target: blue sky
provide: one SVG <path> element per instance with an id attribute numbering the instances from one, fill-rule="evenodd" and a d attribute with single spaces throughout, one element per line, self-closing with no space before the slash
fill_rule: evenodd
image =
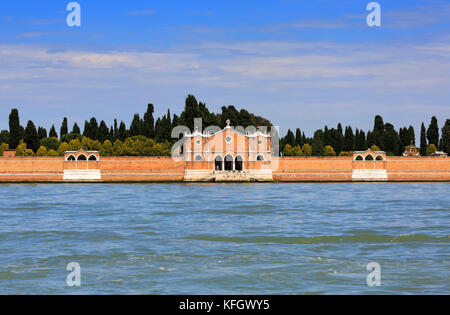
<path id="1" fill-rule="evenodd" d="M 135 112 L 143 113 L 148 102 L 155 103 L 157 115 L 165 113 L 169 107 L 175 113 L 181 112 L 186 94 L 193 94 L 218 113 L 221 106 L 232 104 L 268 118 L 284 132 L 289 128 L 300 127 L 309 134 L 325 125 L 334 126 L 339 122 L 365 129 L 372 128 L 374 115 L 379 114 L 397 127 L 412 124 L 418 133 L 421 122 L 429 123 L 431 116 L 436 115 L 441 126 L 450 113 L 450 2 L 437 0 L 379 1 L 382 9 L 382 27 L 370 29 L 366 24 L 368 0 L 202 1 L 91 1 L 79 1 L 82 11 L 82 25 L 79 29 L 66 26 L 66 7 L 69 1 L 47 0 L 19 2 L 1 0 L 0 5 L 0 129 L 7 129 L 9 109 L 16 107 L 20 111 L 22 125 L 29 119 L 48 128 L 52 122 L 61 122 L 66 115 L 71 126 L 76 121 L 82 126 L 84 120 L 94 116 L 110 124 L 115 117 L 129 124 Z"/>

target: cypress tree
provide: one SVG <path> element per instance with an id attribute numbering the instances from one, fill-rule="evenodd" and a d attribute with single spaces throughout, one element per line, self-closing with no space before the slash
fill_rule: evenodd
<path id="1" fill-rule="evenodd" d="M 89 138 L 90 138 L 90 137 L 92 133 L 90 123 L 86 120 L 85 119 L 83 134 L 84 137 Z"/>
<path id="2" fill-rule="evenodd" d="M 389 123 L 385 123 L 385 131 L 383 135 L 383 140 L 384 150 L 388 153 L 395 155 L 399 155 L 400 151 L 401 151 L 399 143 L 400 142 L 398 134 L 393 125 Z"/>
<path id="3" fill-rule="evenodd" d="M 429 144 L 434 144 L 436 148 L 438 147 L 439 143 L 439 130 L 437 118 L 434 116 L 433 116 L 430 124 L 426 134 L 427 138 Z"/>
<path id="4" fill-rule="evenodd" d="M 450 154 L 450 119 L 447 119 L 445 124 L 443 128 L 442 129 L 442 139 L 441 137 L 442 146 L 441 150 L 442 150 L 447 153 Z"/>
<path id="5" fill-rule="evenodd" d="M 368 148 L 366 140 L 365 133 L 363 130 L 358 130 L 357 128 L 357 133 L 355 137 L 355 150 L 360 151 L 364 151 Z"/>
<path id="6" fill-rule="evenodd" d="M 105 122 L 105 121 L 102 120 L 100 123 L 100 127 L 99 125 L 97 140 L 99 140 L 102 144 L 105 141 L 109 139 L 109 130 Z"/>
<path id="7" fill-rule="evenodd" d="M 57 133 L 54 125 L 52 125 L 52 126 L 49 133 L 49 137 L 51 137 L 58 138 L 58 134 Z"/>
<path id="8" fill-rule="evenodd" d="M 77 134 L 81 134 L 81 131 L 79 127 L 76 122 L 75 122 L 72 129 L 72 133 Z"/>
<path id="9" fill-rule="evenodd" d="M 89 125 L 90 135 L 91 136 L 87 137 L 93 140 L 99 140 L 99 129 L 97 121 L 95 117 L 92 117 L 89 122 Z"/>
<path id="10" fill-rule="evenodd" d="M 301 131 L 298 127 L 296 130 L 295 141 L 295 146 L 299 146 L 301 147 L 303 146 L 302 135 Z"/>
<path id="11" fill-rule="evenodd" d="M 414 145 L 416 144 L 415 131 L 413 126 L 410 126 L 408 130 L 410 138 L 412 144 Z"/>
<path id="12" fill-rule="evenodd" d="M 64 117 L 60 130 L 60 135 L 61 139 L 64 135 L 68 134 L 68 122 L 66 117 Z"/>
<path id="13" fill-rule="evenodd" d="M 324 146 L 322 141 L 318 136 L 316 139 L 316 136 L 313 140 L 312 147 L 312 155 L 315 156 L 323 156 L 324 154 Z"/>
<path id="14" fill-rule="evenodd" d="M 422 123 L 421 128 L 420 146 L 420 153 L 422 156 L 426 156 L 427 154 L 427 146 L 426 131 L 424 123 Z"/>
<path id="15" fill-rule="evenodd" d="M 9 140 L 9 144 L 11 149 L 16 149 L 20 142 L 22 140 L 24 136 L 24 132 L 23 128 L 20 124 L 19 114 L 17 109 L 12 109 L 10 114 L 9 117 L 9 135 L 10 133 Z"/>
<path id="16" fill-rule="evenodd" d="M 201 117 L 201 114 L 198 107 L 198 103 L 196 99 L 193 95 L 188 95 L 188 96 L 185 101 L 185 108 L 181 115 L 180 119 L 181 119 L 183 125 L 187 127 L 193 132 L 194 130 L 194 119 L 197 118 Z M 226 117 L 227 109 L 226 107 L 222 107 L 222 127 L 226 126 L 225 125 L 225 122 L 228 117 Z M 157 132 L 156 128 L 156 124 L 155 127 L 155 133 Z M 231 123 L 236 123 L 236 119 L 234 122 Z"/>
<path id="17" fill-rule="evenodd" d="M 381 150 L 385 150 L 385 146 L 383 142 L 384 136 L 385 126 L 383 120 L 383 118 L 379 115 L 378 114 L 375 118 L 374 124 L 373 135 L 374 144 L 378 146 Z"/>
<path id="18" fill-rule="evenodd" d="M 9 132 L 8 130 L 2 130 L 0 133 L 0 144 L 3 143 L 9 144 L 10 141 L 9 138 L 10 137 Z"/>
<path id="19" fill-rule="evenodd" d="M 36 128 L 34 124 L 31 120 L 29 120 L 25 129 L 24 134 L 24 140 L 27 145 L 27 147 L 31 149 L 35 152 L 39 149 L 40 143 L 38 135 Z"/>
<path id="20" fill-rule="evenodd" d="M 143 135 L 142 128 L 141 129 L 142 125 L 141 120 L 139 114 L 135 114 L 132 122 L 130 126 L 130 134 L 133 138 L 133 136 Z"/>
<path id="21" fill-rule="evenodd" d="M 292 146 L 292 147 L 295 146 L 295 137 L 293 133 L 289 128 L 286 136 L 285 139 L 285 145 L 288 144 Z"/>
<path id="22" fill-rule="evenodd" d="M 336 141 L 335 146 L 332 147 L 334 148 L 336 153 L 339 154 L 342 150 L 343 152 L 344 144 L 344 140 L 343 129 L 341 123 L 338 123 L 336 134 Z"/>
<path id="23" fill-rule="evenodd" d="M 47 138 L 47 133 L 46 129 L 42 127 L 38 127 L 38 136 L 40 140 L 46 138 Z"/>
<path id="24" fill-rule="evenodd" d="M 118 132 L 119 132 L 118 128 L 118 124 L 117 119 L 114 119 L 114 130 L 113 137 L 114 141 L 118 139 Z"/>
<path id="25" fill-rule="evenodd" d="M 153 117 L 154 110 L 154 108 L 153 104 L 148 104 L 147 110 L 145 114 L 144 115 L 144 120 L 143 125 L 144 133 L 143 131 L 145 137 L 153 139 L 155 136 L 154 115 Z"/>
<path id="26" fill-rule="evenodd" d="M 118 132 L 118 139 L 122 141 L 122 142 L 125 141 L 126 138 L 128 138 L 128 131 L 127 131 L 125 123 L 122 121 L 121 121 Z"/>
<path id="27" fill-rule="evenodd" d="M 164 138 L 163 124 L 162 120 L 165 118 L 163 116 L 163 119 L 159 118 L 156 120 L 155 127 L 155 141 L 158 143 L 163 142 Z"/>
<path id="28" fill-rule="evenodd" d="M 355 141 L 353 131 L 351 127 L 349 126 L 347 126 L 345 131 L 344 150 L 345 151 L 354 151 L 355 147 Z M 338 154 L 341 153 L 336 151 L 337 155 Z"/>

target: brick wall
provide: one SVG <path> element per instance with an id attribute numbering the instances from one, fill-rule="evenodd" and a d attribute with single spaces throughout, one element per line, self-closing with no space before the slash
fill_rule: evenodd
<path id="1" fill-rule="evenodd" d="M 111 182 L 133 182 L 146 181 L 153 182 L 176 181 L 183 181 L 185 168 L 184 161 L 176 162 L 169 157 L 101 157 L 99 162 L 77 162 L 77 169 L 101 169 L 102 181 Z M 359 165 L 363 162 L 354 162 L 351 157 L 308 157 L 284 157 L 279 159 L 278 169 L 273 171 L 274 180 L 279 181 L 352 181 L 352 169 L 358 169 L 362 168 L 373 169 L 373 161 L 365 162 L 365 165 Z M 16 157 L 10 158 L 0 157 L 0 182 L 62 182 L 64 168 L 68 170 L 75 169 L 75 162 L 64 161 L 63 157 Z M 450 181 L 450 157 L 387 157 L 387 161 L 377 161 L 375 165 L 376 169 L 386 168 L 389 181 Z"/>

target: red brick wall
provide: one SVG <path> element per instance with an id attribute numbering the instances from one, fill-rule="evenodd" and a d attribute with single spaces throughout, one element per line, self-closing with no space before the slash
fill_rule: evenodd
<path id="1" fill-rule="evenodd" d="M 351 181 L 352 175 L 352 157 L 347 157 L 283 157 L 279 159 L 279 164 L 278 169 L 273 171 L 274 180 L 279 181 Z"/>
<path id="2" fill-rule="evenodd" d="M 62 181 L 63 177 L 63 172 L 64 158 L 60 157 L 0 157 L 0 182 L 55 182 Z"/>
<path id="3" fill-rule="evenodd" d="M 134 181 L 182 181 L 184 177 L 185 165 L 184 161 L 176 162 L 169 157 L 101 157 L 99 162 L 89 162 L 89 169 L 100 169 L 102 174 L 102 180 L 107 182 Z M 279 168 L 273 171 L 274 180 L 279 181 L 352 181 L 352 168 L 361 168 L 358 162 L 354 162 L 351 157 L 329 157 L 325 158 L 315 157 L 284 157 L 279 160 Z M 0 157 L 0 182 L 62 182 L 64 169 L 74 169 L 75 162 L 65 162 L 63 157 L 16 157 L 12 158 Z M 386 166 L 389 181 L 450 181 L 450 157 L 387 157 L 386 162 L 376 162 L 376 169 Z M 78 162 L 78 169 L 86 169 L 86 162 Z M 373 169 L 373 162 L 366 162 L 366 169 Z"/>

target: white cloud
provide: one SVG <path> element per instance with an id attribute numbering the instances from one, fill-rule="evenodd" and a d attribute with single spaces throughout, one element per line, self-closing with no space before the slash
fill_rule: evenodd
<path id="1" fill-rule="evenodd" d="M 362 43 L 350 44 L 327 42 L 218 42 L 204 43 L 193 48 L 181 47 L 163 52 L 141 51 L 63 51 L 55 52 L 41 46 L 27 45 L 0 45 L 0 116 L 6 117 L 12 105 L 20 104 L 29 114 L 44 113 L 41 119 L 58 120 L 48 115 L 87 117 L 93 115 L 110 119 L 114 116 L 125 120 L 135 112 L 142 112 L 146 102 L 153 101 L 163 112 L 168 106 L 177 111 L 181 110 L 184 95 L 194 93 L 217 109 L 226 104 L 244 106 L 251 111 L 270 118 L 277 124 L 285 126 L 303 126 L 307 131 L 325 124 L 331 125 L 338 120 L 356 125 L 370 123 L 375 113 L 385 113 L 395 118 L 385 118 L 394 122 L 409 124 L 412 120 L 425 119 L 433 115 L 449 116 L 450 54 L 450 44 L 440 42 L 421 45 L 405 43 L 395 43 L 388 45 Z M 7 121 L 3 121 L 0 128 L 6 128 Z"/>

